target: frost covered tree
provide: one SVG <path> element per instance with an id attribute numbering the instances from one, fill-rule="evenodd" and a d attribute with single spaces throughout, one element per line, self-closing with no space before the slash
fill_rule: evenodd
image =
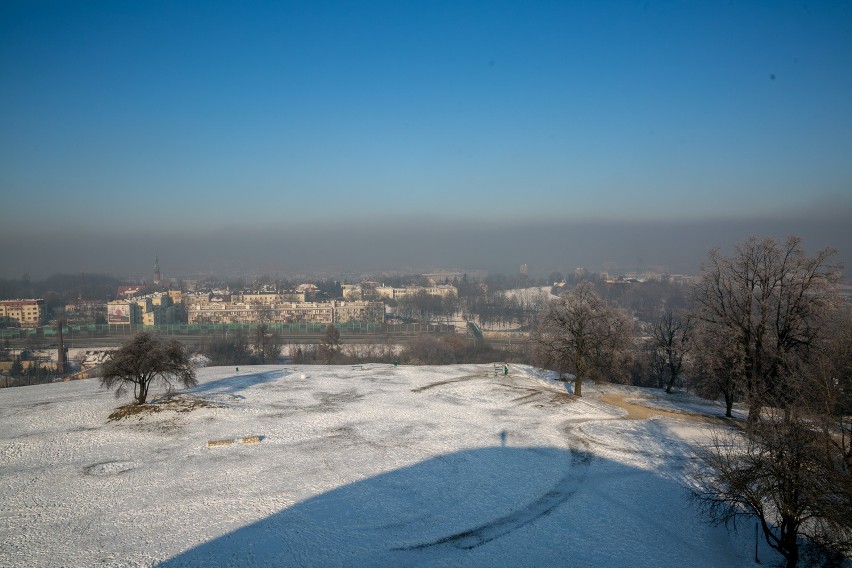
<path id="1" fill-rule="evenodd" d="M 677 379 L 684 370 L 684 361 L 692 346 L 691 337 L 693 329 L 693 320 L 688 314 L 667 310 L 651 326 L 651 342 L 654 360 L 652 366 L 662 371 L 662 378 L 666 380 L 666 393 L 671 393 Z"/>
<path id="2" fill-rule="evenodd" d="M 632 321 L 625 312 L 608 304 L 595 291 L 591 283 L 583 282 L 548 304 L 540 318 L 538 326 L 533 336 L 537 351 L 547 364 L 555 366 L 560 375 L 564 372 L 572 372 L 575 376 L 574 394 L 581 397 L 583 381 L 613 369 L 619 360 L 630 348 L 632 336 Z"/>
<path id="3" fill-rule="evenodd" d="M 852 445 L 849 441 L 850 359 L 850 320 L 838 316 L 842 311 L 833 286 L 840 272 L 831 263 L 834 253 L 830 248 L 808 257 L 797 237 L 790 237 L 783 245 L 772 239 L 759 241 L 754 237 L 738 246 L 730 259 L 712 250 L 696 293 L 703 338 L 696 359 L 700 371 L 743 393 L 749 403 L 749 420 L 738 430 L 718 435 L 703 455 L 703 467 L 695 474 L 696 500 L 713 521 L 731 523 L 743 518 L 757 519 L 767 543 L 784 557 L 789 568 L 799 565 L 803 544 L 828 555 L 831 561 L 852 551 Z"/>
<path id="4" fill-rule="evenodd" d="M 739 521 L 755 519 L 761 527 L 766 543 L 784 557 L 788 568 L 795 568 L 801 559 L 803 546 L 834 562 L 852 550 L 852 457 L 844 428 L 843 412 L 838 413 L 835 404 L 841 394 L 840 383 L 828 365 L 819 364 L 796 370 L 797 379 L 788 379 L 793 392 L 785 394 L 783 402 L 767 400 L 761 419 L 746 422 L 741 430 L 731 430 L 724 434 L 717 432 L 710 446 L 700 454 L 702 467 L 693 473 L 695 484 L 694 500 L 713 522 L 736 525 Z M 795 405 L 786 405 L 793 397 Z"/>
<path id="5" fill-rule="evenodd" d="M 195 386 L 197 382 L 192 364 L 183 345 L 177 340 L 165 341 L 146 331 L 138 334 L 127 343 L 111 353 L 102 368 L 101 386 L 108 389 L 116 388 L 116 397 L 120 396 L 133 385 L 135 404 L 145 404 L 151 384 L 156 381 L 163 382 L 171 389 L 173 381 L 187 387 Z"/>
<path id="6" fill-rule="evenodd" d="M 710 330 L 706 325 L 700 324 L 693 331 L 693 347 L 690 352 L 688 369 L 693 387 L 701 397 L 711 400 L 717 400 L 721 395 L 724 399 L 726 410 L 725 416 L 731 418 L 734 402 L 741 399 L 743 368 L 743 360 L 738 350 L 728 348 L 734 342 L 721 329 Z"/>
<path id="7" fill-rule="evenodd" d="M 785 390 L 784 377 L 790 375 L 784 371 L 797 361 L 807 360 L 826 328 L 829 313 L 836 302 L 834 286 L 839 277 L 839 268 L 832 263 L 836 251 L 826 248 L 811 256 L 806 254 L 798 237 L 792 236 L 782 243 L 770 238 L 762 240 L 752 237 L 736 246 L 733 256 L 724 256 L 719 249 L 712 249 L 702 269 L 701 279 L 694 291 L 697 317 L 713 332 L 714 328 L 732 341 L 723 348 L 737 350 L 737 357 L 742 360 L 742 387 L 749 404 L 749 419 L 757 419 L 765 396 L 776 397 Z"/>

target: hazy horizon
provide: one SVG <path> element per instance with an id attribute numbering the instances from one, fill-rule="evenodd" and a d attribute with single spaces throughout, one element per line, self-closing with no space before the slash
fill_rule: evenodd
<path id="1" fill-rule="evenodd" d="M 849 209 L 841 209 L 819 215 L 785 218 L 741 219 L 702 221 L 693 220 L 642 222 L 600 220 L 581 222 L 513 224 L 483 221 L 431 223 L 427 220 L 405 223 L 391 221 L 320 227 L 213 228 L 201 233 L 162 232 L 154 234 L 82 232 L 71 238 L 61 231 L 40 231 L 14 235 L 20 246 L 4 247 L 0 277 L 19 278 L 24 272 L 37 279 L 57 273 L 102 273 L 150 277 L 156 255 L 165 278 L 184 277 L 205 273 L 221 275 L 321 273 L 332 274 L 450 270 L 516 274 L 521 264 L 528 263 L 531 275 L 546 275 L 553 271 L 570 272 L 581 266 L 595 270 L 626 271 L 630 270 L 696 274 L 709 249 L 717 246 L 729 254 L 734 245 L 753 235 L 783 239 L 792 234 L 800 236 L 809 255 L 827 246 L 839 250 L 836 260 L 848 267 L 852 258 L 852 233 L 848 229 Z"/>
<path id="2" fill-rule="evenodd" d="M 764 4 L 596 2 L 467 2 L 177 3 L 154 1 L 142 3 L 3 2 L 0 6 L 0 175 L 0 277 L 44 276 L 58 272 L 150 273 L 156 255 L 166 276 L 204 272 L 365 272 L 381 270 L 479 269 L 512 274 L 525 262 L 534 274 L 608 265 L 695 273 L 712 245 L 726 249 L 749 236 L 801 235 L 809 253 L 831 245 L 848 266 L 852 243 L 852 4 L 783 2 Z"/>

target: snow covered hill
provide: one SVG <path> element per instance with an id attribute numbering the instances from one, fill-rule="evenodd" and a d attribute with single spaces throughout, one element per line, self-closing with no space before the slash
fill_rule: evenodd
<path id="1" fill-rule="evenodd" d="M 645 420 L 626 420 L 624 411 L 599 399 L 603 393 L 642 397 L 641 391 L 593 386 L 580 401 L 538 369 L 513 366 L 509 377 L 494 376 L 493 366 L 399 367 L 366 364 L 363 369 L 344 366 L 213 368 L 199 370 L 199 386 L 158 400 L 159 410 L 110 421 L 106 418 L 120 402 L 93 380 L 0 390 L 0 565 L 5 566 L 577 566 L 754 566 L 753 532 L 737 534 L 706 525 L 685 498 L 683 472 L 710 431 L 707 424 L 669 414 Z M 762 546 L 763 563 L 775 558 Z M 702 408 L 691 399 L 689 411 Z"/>

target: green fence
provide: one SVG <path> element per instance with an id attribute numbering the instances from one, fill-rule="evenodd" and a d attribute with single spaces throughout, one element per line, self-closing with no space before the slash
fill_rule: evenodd
<path id="1" fill-rule="evenodd" d="M 105 324 L 83 324 L 63 327 L 63 336 L 66 341 L 77 338 L 131 336 L 142 331 L 147 331 L 163 336 L 225 336 L 237 332 L 248 334 L 256 331 L 260 324 L 172 324 L 153 326 Z M 396 324 L 357 322 L 349 322 L 335 325 L 342 335 L 397 335 L 427 333 L 454 333 L 455 327 L 443 324 Z M 324 333 L 328 324 L 316 323 L 267 323 L 267 329 L 285 336 L 316 335 Z M 9 328 L 0 329 L 0 339 L 15 339 L 42 338 L 54 340 L 59 336 L 54 326 L 46 326 L 35 329 Z"/>

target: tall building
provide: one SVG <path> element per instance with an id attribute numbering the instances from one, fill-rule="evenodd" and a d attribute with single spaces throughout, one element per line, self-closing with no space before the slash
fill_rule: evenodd
<path id="1" fill-rule="evenodd" d="M 155 262 L 153 274 L 153 281 L 154 285 L 159 285 L 161 281 L 161 274 L 157 255 L 155 257 Z"/>
<path id="2" fill-rule="evenodd" d="M 35 328 L 43 323 L 46 315 L 44 299 L 21 299 L 19 300 L 4 300 L 0 301 L 0 325 L 7 325 L 12 322 L 16 322 L 20 327 L 27 328 Z"/>

